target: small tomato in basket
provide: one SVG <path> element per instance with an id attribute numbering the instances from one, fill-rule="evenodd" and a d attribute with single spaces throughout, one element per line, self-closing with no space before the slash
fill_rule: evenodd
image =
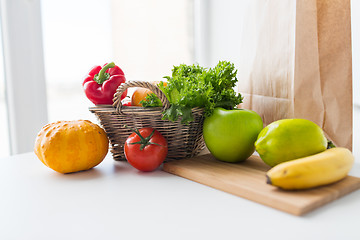
<path id="1" fill-rule="evenodd" d="M 130 101 L 125 101 L 121 104 L 124 106 L 132 106 L 132 105 Z"/>
<path id="2" fill-rule="evenodd" d="M 165 159 L 167 155 L 168 149 L 168 145 L 166 139 L 162 136 L 160 132 L 152 128 L 143 128 L 139 130 L 137 129 L 132 129 L 133 133 L 128 137 L 125 143 L 124 150 L 125 156 L 127 160 L 132 166 L 141 171 L 152 171 L 158 168 L 162 164 Z"/>
<path id="3" fill-rule="evenodd" d="M 142 104 L 140 102 L 145 99 L 147 95 L 152 93 L 152 91 L 148 89 L 144 88 L 136 88 L 131 97 L 131 105 L 134 106 L 140 106 L 141 108 Z"/>
<path id="4" fill-rule="evenodd" d="M 134 106 L 138 106 L 142 107 L 141 101 L 145 100 L 146 97 L 152 93 L 153 93 L 150 89 L 138 87 L 138 88 L 135 89 L 131 97 L 131 105 Z M 156 85 L 160 84 L 162 82 L 164 86 L 167 86 L 167 82 L 159 81 L 154 81 L 153 84 Z"/>

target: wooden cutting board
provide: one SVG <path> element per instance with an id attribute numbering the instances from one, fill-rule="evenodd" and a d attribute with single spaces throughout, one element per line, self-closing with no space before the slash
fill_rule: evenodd
<path id="1" fill-rule="evenodd" d="M 226 163 L 218 161 L 211 154 L 207 154 L 188 159 L 180 160 L 164 163 L 163 170 L 170 173 L 183 177 L 220 190 L 251 200 L 294 215 L 302 215 L 322 206 L 360 188 L 360 178 L 349 176 L 338 182 L 328 185 L 308 190 L 290 191 L 281 190 L 276 187 L 266 184 L 266 179 L 265 174 L 270 168 L 257 156 L 252 156 L 243 163 Z"/>

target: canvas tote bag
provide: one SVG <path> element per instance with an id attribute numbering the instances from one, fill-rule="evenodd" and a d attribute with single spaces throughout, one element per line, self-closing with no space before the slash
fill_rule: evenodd
<path id="1" fill-rule="evenodd" d="M 323 129 L 328 139 L 338 146 L 346 147 L 352 150 L 352 72 L 350 0 L 253 0 L 248 3 L 247 15 L 244 20 L 242 39 L 242 53 L 238 73 L 238 90 L 244 97 L 243 102 L 240 107 L 254 110 L 262 116 L 265 125 L 279 119 L 290 118 L 303 118 L 313 121 Z"/>

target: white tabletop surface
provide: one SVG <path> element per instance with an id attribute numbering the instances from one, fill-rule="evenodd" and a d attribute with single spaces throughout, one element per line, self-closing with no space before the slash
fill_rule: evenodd
<path id="1" fill-rule="evenodd" d="M 105 239 L 218 239 L 324 239 L 328 240 L 335 239 L 360 239 L 360 191 L 354 192 L 321 208 L 301 217 L 294 216 L 191 181 L 159 170 L 151 173 L 142 173 L 133 168 L 125 162 L 115 162 L 109 154 L 103 162 L 92 170 L 70 174 L 59 174 L 43 165 L 32 152 L 0 159 L 0 240 L 14 239 L 35 240 L 50 239 Z M 356 163 L 349 175 L 360 177 L 360 164 Z"/>

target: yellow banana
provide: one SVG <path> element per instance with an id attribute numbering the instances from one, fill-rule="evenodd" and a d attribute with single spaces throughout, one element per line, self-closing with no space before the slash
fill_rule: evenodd
<path id="1" fill-rule="evenodd" d="M 282 163 L 274 167 L 267 172 L 267 183 L 281 188 L 290 190 L 311 188 L 328 184 L 338 181 L 346 177 L 348 173 L 351 169 L 354 162 L 354 158 L 352 154 L 348 149 L 340 147 L 328 149 L 320 153 L 306 157 L 297 159 Z"/>

